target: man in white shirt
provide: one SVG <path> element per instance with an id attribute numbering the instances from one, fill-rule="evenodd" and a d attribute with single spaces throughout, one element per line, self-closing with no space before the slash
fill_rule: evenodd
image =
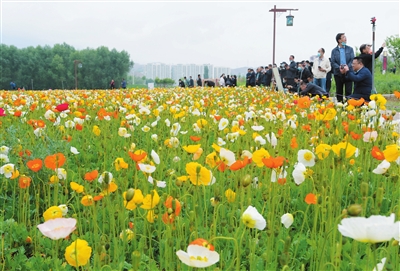
<path id="1" fill-rule="evenodd" d="M 328 58 L 324 56 L 325 51 L 323 47 L 318 50 L 318 58 L 315 59 L 313 65 L 312 71 L 314 76 L 314 80 L 313 82 L 314 84 L 320 86 L 326 93 L 326 79 L 327 73 L 331 70 L 331 66 L 330 62 Z"/>

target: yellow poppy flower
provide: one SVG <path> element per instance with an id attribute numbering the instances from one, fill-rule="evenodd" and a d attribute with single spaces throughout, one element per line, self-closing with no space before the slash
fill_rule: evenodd
<path id="1" fill-rule="evenodd" d="M 234 202 L 236 198 L 236 194 L 233 190 L 229 189 L 228 188 L 225 192 L 225 195 L 229 203 L 233 203 Z"/>
<path id="2" fill-rule="evenodd" d="M 386 161 L 391 162 L 395 161 L 400 155 L 400 146 L 396 144 L 394 144 L 386 146 L 386 149 L 383 151 L 384 155 Z"/>
<path id="3" fill-rule="evenodd" d="M 125 162 L 123 158 L 116 158 L 115 162 L 114 163 L 116 170 L 118 171 L 122 169 L 127 169 L 129 165 Z"/>
<path id="4" fill-rule="evenodd" d="M 62 217 L 62 209 L 60 207 L 56 206 L 53 206 L 49 208 L 43 213 L 44 220 L 47 221 L 51 219 L 60 218 Z"/>
<path id="5" fill-rule="evenodd" d="M 333 148 L 329 145 L 325 144 L 320 144 L 316 147 L 316 151 L 315 152 L 319 159 L 322 160 L 326 158 L 329 155 L 330 151 Z"/>
<path id="6" fill-rule="evenodd" d="M 148 193 L 143 199 L 143 203 L 140 207 L 140 208 L 148 210 L 153 209 L 160 201 L 160 197 L 157 192 L 156 190 L 152 190 L 149 195 Z"/>
<path id="7" fill-rule="evenodd" d="M 137 205 L 141 204 L 143 201 L 144 197 L 141 190 L 139 189 L 132 189 L 133 191 L 133 196 L 130 201 L 127 201 L 127 192 L 125 192 L 123 193 L 124 203 L 125 208 L 129 210 L 133 210 L 137 208 Z"/>
<path id="8" fill-rule="evenodd" d="M 201 144 L 196 144 L 198 145 L 193 145 L 183 146 L 182 148 L 187 152 L 193 154 L 197 152 L 197 151 L 201 146 Z"/>
<path id="9" fill-rule="evenodd" d="M 337 156 L 341 156 L 341 150 L 343 149 L 345 152 L 345 157 L 348 158 L 349 158 L 354 155 L 357 150 L 357 148 L 351 144 L 347 142 L 341 142 L 341 143 L 333 145 L 332 146 L 332 150 Z"/>
<path id="10" fill-rule="evenodd" d="M 72 243 L 71 244 L 71 245 L 66 248 L 65 253 L 65 257 L 68 263 L 72 266 L 77 267 L 86 265 L 89 261 L 91 255 L 92 249 L 88 244 L 87 241 L 78 238 L 77 240 Z"/>
<path id="11" fill-rule="evenodd" d="M 78 194 L 83 192 L 84 190 L 84 186 L 77 184 L 79 183 L 74 182 L 70 182 L 70 186 L 72 190 L 74 190 L 77 194 L 78 192 Z"/>
<path id="12" fill-rule="evenodd" d="M 260 149 L 255 151 L 252 156 L 252 161 L 259 167 L 263 167 L 264 165 L 263 161 L 261 161 L 265 158 L 269 158 L 270 156 L 269 152 L 263 148 Z"/>

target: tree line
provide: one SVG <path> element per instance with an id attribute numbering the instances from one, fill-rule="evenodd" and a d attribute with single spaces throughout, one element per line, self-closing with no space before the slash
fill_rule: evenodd
<path id="1" fill-rule="evenodd" d="M 124 50 L 119 52 L 115 49 L 110 50 L 104 46 L 94 49 L 89 48 L 81 50 L 77 50 L 73 47 L 65 43 L 61 44 L 57 44 L 52 47 L 47 45 L 34 47 L 18 48 L 12 45 L 1 44 L 0 69 L 0 89 L 10 89 L 10 82 L 15 82 L 17 88 L 34 89 L 38 90 L 47 89 L 75 89 L 75 68 L 77 76 L 78 89 L 103 89 L 108 88 L 112 79 L 116 81 L 117 87 L 122 80 L 127 77 L 129 70 L 133 67 L 133 63 L 130 59 L 130 55 Z"/>

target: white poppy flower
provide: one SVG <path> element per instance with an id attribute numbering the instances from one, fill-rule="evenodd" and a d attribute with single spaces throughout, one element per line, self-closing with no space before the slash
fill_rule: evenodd
<path id="1" fill-rule="evenodd" d="M 156 183 L 157 187 L 164 188 L 166 187 L 166 182 L 164 181 L 160 181 L 156 180 Z M 151 175 L 150 177 L 149 175 L 148 180 L 148 182 L 152 184 L 154 184 L 154 180 Z"/>
<path id="2" fill-rule="evenodd" d="M 376 174 L 382 174 L 386 173 L 390 166 L 390 162 L 389 162 L 385 160 L 383 160 L 372 172 Z"/>
<path id="3" fill-rule="evenodd" d="M 229 123 L 228 119 L 224 118 L 221 118 L 219 123 L 218 127 L 220 131 L 225 129 L 229 124 Z"/>
<path id="4" fill-rule="evenodd" d="M 398 238 L 400 229 L 400 221 L 395 222 L 395 215 L 393 212 L 389 217 L 378 215 L 373 215 L 368 218 L 362 217 L 354 217 L 346 218 L 342 219 L 341 224 L 338 225 L 338 229 L 342 235 L 364 243 L 376 243 L 388 241 L 395 237 Z"/>
<path id="5" fill-rule="evenodd" d="M 277 146 L 278 142 L 278 141 L 274 133 L 272 132 L 268 134 L 265 135 L 267 136 L 265 136 L 268 141 L 272 146 L 273 147 L 275 148 Z"/>
<path id="6" fill-rule="evenodd" d="M 3 145 L 3 146 L 0 147 L 0 154 L 4 154 L 7 155 L 10 149 L 9 147 Z"/>
<path id="7" fill-rule="evenodd" d="M 304 182 L 306 175 L 305 175 L 307 170 L 305 166 L 301 163 L 297 163 L 294 168 L 292 175 L 296 184 L 299 185 Z"/>
<path id="8" fill-rule="evenodd" d="M 376 265 L 376 267 L 374 267 L 373 271 L 382 271 L 386 262 L 386 258 L 382 258 L 381 262 Z"/>
<path id="9" fill-rule="evenodd" d="M 9 161 L 9 160 L 8 156 L 4 154 L 0 154 L 0 163 L 8 163 Z"/>
<path id="10" fill-rule="evenodd" d="M 156 170 L 156 167 L 149 164 L 147 164 L 139 163 L 138 165 L 141 171 L 143 171 L 143 172 L 151 174 L 152 173 Z"/>
<path id="11" fill-rule="evenodd" d="M 262 145 L 265 145 L 266 144 L 266 140 L 261 136 L 260 135 L 254 138 L 255 143 Z"/>
<path id="12" fill-rule="evenodd" d="M 258 212 L 256 208 L 252 206 L 248 206 L 248 207 L 242 215 L 241 219 L 242 221 L 247 227 L 252 228 L 257 228 L 255 229 L 263 230 L 266 226 L 266 221 L 262 215 Z"/>
<path id="13" fill-rule="evenodd" d="M 233 152 L 224 148 L 221 148 L 220 151 L 220 157 L 223 162 L 227 165 L 230 166 L 234 163 L 236 162 L 235 155 Z"/>
<path id="14" fill-rule="evenodd" d="M 151 152 L 151 156 L 153 160 L 156 164 L 160 164 L 160 158 L 158 154 L 153 150 Z"/>
<path id="15" fill-rule="evenodd" d="M 151 137 L 152 140 L 156 142 L 158 141 L 158 135 L 156 134 L 152 134 Z"/>
<path id="16" fill-rule="evenodd" d="M 98 181 L 100 183 L 104 183 L 102 182 L 106 180 L 106 178 L 108 178 L 107 182 L 108 184 L 113 180 L 113 176 L 112 173 L 105 171 L 107 172 L 104 172 L 99 176 Z"/>
<path id="17" fill-rule="evenodd" d="M 10 164 L 6 164 L 1 167 L 0 168 L 0 174 L 5 174 L 3 175 L 7 178 L 10 178 L 12 175 L 15 169 L 14 168 L 14 164 L 8 163 Z"/>
<path id="18" fill-rule="evenodd" d="M 79 151 L 74 147 L 71 146 L 70 151 L 74 154 L 76 155 L 80 153 L 81 152 L 77 152 Z"/>
<path id="19" fill-rule="evenodd" d="M 66 204 L 62 204 L 58 206 L 61 210 L 62 212 L 62 216 L 66 216 L 68 212 L 68 208 Z"/>
<path id="20" fill-rule="evenodd" d="M 288 228 L 293 224 L 294 220 L 293 215 L 289 213 L 284 214 L 281 218 L 281 223 L 284 224 L 285 227 Z"/>
<path id="21" fill-rule="evenodd" d="M 207 248 L 203 246 L 195 245 L 189 245 L 187 249 L 187 252 L 180 250 L 176 252 L 176 254 L 181 261 L 185 264 L 189 266 L 199 268 L 203 268 L 208 267 L 218 262 L 220 257 L 218 253 L 214 251 L 212 251 Z"/>
<path id="22" fill-rule="evenodd" d="M 264 126 L 259 126 L 261 125 L 257 126 L 251 126 L 251 128 L 255 131 L 260 131 L 264 130 Z"/>
<path id="23" fill-rule="evenodd" d="M 303 164 L 303 165 L 311 167 L 315 165 L 315 156 L 311 151 L 304 149 L 298 151 L 298 162 Z"/>
<path id="24" fill-rule="evenodd" d="M 65 169 L 63 168 L 57 168 L 56 171 L 57 175 L 59 180 L 66 180 L 67 176 L 67 173 Z"/>

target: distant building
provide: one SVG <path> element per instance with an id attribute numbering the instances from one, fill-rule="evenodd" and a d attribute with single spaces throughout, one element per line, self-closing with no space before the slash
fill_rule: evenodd
<path id="1" fill-rule="evenodd" d="M 192 64 L 178 64 L 170 65 L 162 63 L 149 63 L 145 65 L 144 74 L 148 79 L 153 79 L 153 80 L 157 77 L 161 79 L 166 78 L 170 78 L 174 80 L 176 85 L 180 78 L 192 76 L 195 81 L 199 73 L 204 80 L 204 69 L 207 65 L 208 69 L 208 78 L 218 78 L 223 73 L 227 74 L 231 74 L 231 69 L 226 67 L 215 67 L 211 64 L 204 64 L 200 65 Z"/>

